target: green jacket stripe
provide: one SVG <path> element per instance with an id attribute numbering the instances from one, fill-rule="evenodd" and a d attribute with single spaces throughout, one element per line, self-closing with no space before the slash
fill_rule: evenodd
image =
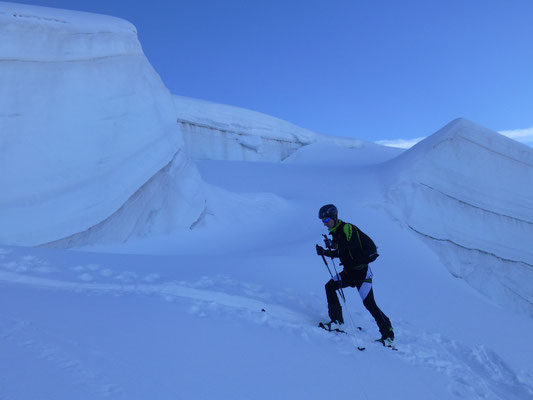
<path id="1" fill-rule="evenodd" d="M 343 228 L 345 234 L 348 241 L 350 241 L 352 236 L 352 225 L 350 224 L 345 224 Z"/>

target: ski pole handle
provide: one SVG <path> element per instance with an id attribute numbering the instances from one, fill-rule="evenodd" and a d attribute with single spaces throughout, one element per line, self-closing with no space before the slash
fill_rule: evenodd
<path id="1" fill-rule="evenodd" d="M 330 249 L 331 250 L 333 246 L 332 245 L 332 241 L 331 239 L 326 236 L 328 235 L 323 234 L 324 240 L 324 241 L 326 248 Z"/>

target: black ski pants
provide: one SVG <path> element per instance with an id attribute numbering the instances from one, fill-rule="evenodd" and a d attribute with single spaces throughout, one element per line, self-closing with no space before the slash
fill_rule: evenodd
<path id="1" fill-rule="evenodd" d="M 327 282 L 325 286 L 326 294 L 328 305 L 328 311 L 330 319 L 344 323 L 342 308 L 337 295 L 337 289 L 349 287 L 356 287 L 359 293 L 365 307 L 371 314 L 375 320 L 381 333 L 384 334 L 388 332 L 391 327 L 391 323 L 388 317 L 380 310 L 375 301 L 372 286 L 372 273 L 367 265 L 361 269 L 354 269 L 347 272 L 346 269 L 332 279 Z"/>

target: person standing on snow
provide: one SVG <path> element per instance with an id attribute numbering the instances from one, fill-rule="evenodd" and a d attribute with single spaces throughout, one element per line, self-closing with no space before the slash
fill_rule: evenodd
<path id="1" fill-rule="evenodd" d="M 375 301 L 372 286 L 372 271 L 367 264 L 378 257 L 375 245 L 370 238 L 354 225 L 340 221 L 337 209 L 333 204 L 327 204 L 319 209 L 319 217 L 327 228 L 332 238 L 327 250 L 316 244 L 317 255 L 339 258 L 344 270 L 327 282 L 325 286 L 330 322 L 320 325 L 326 329 L 331 330 L 340 329 L 344 321 L 341 306 L 336 291 L 348 287 L 356 287 L 365 306 L 377 323 L 381 336 L 378 340 L 385 345 L 392 345 L 394 338 L 394 332 L 389 318 L 380 310 Z"/>

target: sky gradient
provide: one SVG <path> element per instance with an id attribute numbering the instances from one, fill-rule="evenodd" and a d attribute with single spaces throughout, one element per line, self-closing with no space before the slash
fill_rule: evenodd
<path id="1" fill-rule="evenodd" d="M 498 1 L 494 0 L 406 1 L 364 1 L 272 0 L 266 1 L 244 0 L 147 1 L 103 0 L 28 0 L 21 3 L 107 14 L 126 19 L 135 25 L 145 54 L 172 93 L 247 108 L 281 118 L 313 131 L 374 141 L 411 139 L 428 136 L 455 118 L 464 117 L 496 131 L 522 130 L 518 140 L 532 143 L 533 132 L 526 136 L 522 133 L 533 126 L 533 0 Z"/>

